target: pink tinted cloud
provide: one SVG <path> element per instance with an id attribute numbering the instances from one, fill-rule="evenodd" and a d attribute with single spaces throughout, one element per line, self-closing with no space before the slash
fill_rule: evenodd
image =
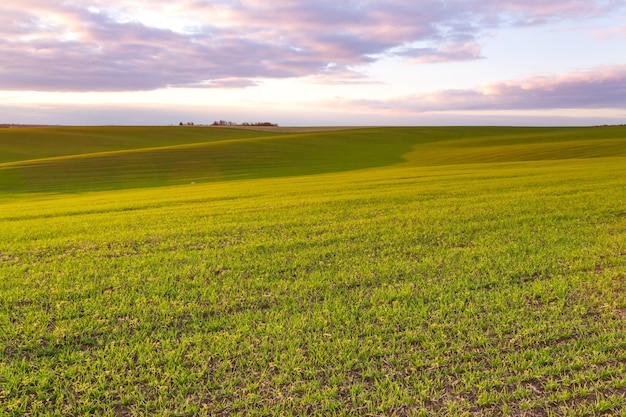
<path id="1" fill-rule="evenodd" d="M 329 64 L 343 68 L 373 62 L 383 56 L 395 55 L 421 63 L 470 60 L 482 57 L 478 39 L 484 31 L 504 26 L 523 25 L 611 12 L 622 5 L 618 2 L 595 0 L 556 2 L 552 0 L 503 1 L 489 0 L 368 0 L 274 0 L 270 2 L 259 0 L 182 0 L 174 3 L 164 0 L 138 1 L 106 0 L 55 2 L 47 0 L 4 0 L 0 5 L 0 52 L 4 58 L 0 66 L 0 90 L 90 91 L 148 90 L 166 87 L 209 85 L 250 86 L 259 78 L 280 78 L 318 75 L 330 81 Z M 346 78 L 338 74 L 337 82 Z"/>
<path id="2" fill-rule="evenodd" d="M 591 35 L 595 38 L 601 40 L 606 40 L 610 39 L 626 37 L 626 25 L 624 26 L 598 29 L 591 31 Z"/>
<path id="3" fill-rule="evenodd" d="M 489 84 L 473 89 L 435 91 L 427 94 L 407 96 L 386 100 L 362 100 L 350 102 L 355 107 L 381 110 L 413 112 L 448 111 L 513 110 L 556 109 L 571 109 L 575 108 L 590 109 L 617 108 L 626 109 L 626 65 L 622 65 L 572 73 L 560 76 L 538 76 Z"/>

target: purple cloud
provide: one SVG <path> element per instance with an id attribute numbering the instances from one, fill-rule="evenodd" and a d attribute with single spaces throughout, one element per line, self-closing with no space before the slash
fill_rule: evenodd
<path id="1" fill-rule="evenodd" d="M 569 74 L 561 76 L 540 76 L 517 80 L 489 84 L 476 89 L 446 90 L 432 92 L 428 94 L 407 96 L 386 100 L 361 100 L 349 102 L 354 107 L 380 111 L 399 111 L 416 113 L 446 111 L 516 110 L 555 109 L 567 109 L 576 108 L 587 109 L 626 108 L 626 65 L 622 65 Z"/>
<path id="2" fill-rule="evenodd" d="M 462 61 L 478 59 L 482 58 L 480 45 L 474 43 L 470 44 L 456 44 L 444 45 L 439 48 L 408 48 L 403 51 L 397 53 L 399 55 L 411 58 L 415 63 L 434 63 L 456 61 Z"/>
<path id="3" fill-rule="evenodd" d="M 275 0 L 270 3 L 253 0 L 221 0 L 217 1 L 183 0 L 174 4 L 164 0 L 125 2 L 118 0 L 80 2 L 50 2 L 46 0 L 4 0 L 0 6 L 0 49 L 3 59 L 0 69 L 0 90 L 84 91 L 127 91 L 198 85 L 243 87 L 255 84 L 257 79 L 331 75 L 326 71 L 331 63 L 341 68 L 373 62 L 381 57 L 393 55 L 420 63 L 470 60 L 482 57 L 479 38 L 486 30 L 506 26 L 535 24 L 609 13 L 623 6 L 620 2 L 581 0 L 558 2 L 551 0 L 504 1 L 488 0 L 424 0 L 417 3 L 413 0 L 329 1 Z"/>
<path id="4" fill-rule="evenodd" d="M 345 66 L 330 65 L 322 71 L 307 78 L 307 81 L 316 84 L 339 85 L 345 85 L 349 84 L 356 85 L 364 85 L 381 84 L 381 82 L 372 80 L 364 74 L 353 70 Z"/>

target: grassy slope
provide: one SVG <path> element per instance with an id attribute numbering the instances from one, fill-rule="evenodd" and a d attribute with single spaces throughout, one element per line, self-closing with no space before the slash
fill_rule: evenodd
<path id="1" fill-rule="evenodd" d="M 493 128 L 392 128 L 300 133 L 266 132 L 238 129 L 174 128 L 109 128 L 17 129 L 0 131 L 0 147 L 4 152 L 5 163 L 0 164 L 0 192 L 73 192 L 179 184 L 210 181 L 301 175 L 350 170 L 389 165 L 407 160 L 413 165 L 441 165 L 467 163 L 579 158 L 626 155 L 624 143 L 626 128 L 567 129 Z"/>
<path id="2" fill-rule="evenodd" d="M 375 131 L 353 130 L 344 132 L 279 134 L 246 130 L 223 129 L 195 129 L 208 136 L 219 135 L 211 141 L 198 143 L 171 144 L 187 139 L 185 137 L 170 141 L 167 146 L 147 147 L 153 141 L 147 136 L 141 142 L 142 147 L 126 151 L 92 152 L 85 154 L 13 162 L 0 165 L 4 180 L 0 180 L 0 190 L 13 192 L 28 191 L 67 191 L 72 192 L 116 188 L 126 188 L 233 179 L 296 175 L 354 169 L 400 162 L 402 154 L 409 151 L 415 140 L 411 134 L 394 133 L 382 135 Z M 172 129 L 172 134 L 186 133 L 194 129 Z M 96 140 L 98 149 L 102 149 L 104 141 Z M 117 130 L 110 130 L 112 137 L 117 134 Z"/>
<path id="3" fill-rule="evenodd" d="M 247 130 L 211 129 L 196 127 L 177 127 L 60 127 L 38 128 L 0 129 L 0 163 L 20 161 L 70 155 L 77 155 L 101 152 L 148 148 L 224 140 L 235 138 L 260 137 L 277 134 L 269 132 Z"/>
<path id="4" fill-rule="evenodd" d="M 626 127 L 599 128 L 494 128 L 486 130 L 480 128 L 453 132 L 454 140 L 438 141 L 414 148 L 416 149 L 405 157 L 415 165 L 441 165 L 471 163 L 553 160 L 618 156 L 626 156 Z"/>
<path id="5" fill-rule="evenodd" d="M 7 415 L 100 413 L 105 415 L 328 414 L 497 415 L 623 415 L 626 404 L 626 178 L 624 129 L 401 128 L 306 135 L 215 143 L 228 149 L 270 150 L 282 156 L 266 166 L 256 152 L 249 155 L 256 179 L 176 186 L 69 195 L 37 195 L 6 199 L 0 206 L 0 401 Z M 181 152 L 176 148 L 104 155 L 126 158 L 133 154 Z M 382 167 L 339 173 L 341 157 L 354 158 L 348 168 Z M 99 170 L 102 182 L 111 180 L 108 172 Z M 324 175 L 296 176 L 309 170 Z M 87 183 L 77 183 L 77 191 L 88 189 Z M 479 157 L 498 162 L 475 163 Z"/>

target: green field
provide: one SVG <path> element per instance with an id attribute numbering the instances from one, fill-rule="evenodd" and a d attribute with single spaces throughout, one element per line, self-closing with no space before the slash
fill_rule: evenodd
<path id="1" fill-rule="evenodd" d="M 58 127 L 33 129 L 0 129 L 0 416 L 96 415 L 113 416 L 278 415 L 383 415 L 626 416 L 626 127 L 564 128 L 451 127 L 387 128 L 307 131 L 295 129 L 251 130 L 199 127 Z"/>

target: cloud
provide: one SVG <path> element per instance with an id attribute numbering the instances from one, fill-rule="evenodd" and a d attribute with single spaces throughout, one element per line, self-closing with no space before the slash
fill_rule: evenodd
<path id="1" fill-rule="evenodd" d="M 437 63 L 457 61 L 468 61 L 482 58 L 481 49 L 480 45 L 473 43 L 471 44 L 452 44 L 444 45 L 439 48 L 409 48 L 397 54 L 399 55 L 409 57 L 413 61 L 420 64 L 427 63 Z"/>
<path id="2" fill-rule="evenodd" d="M 478 111 L 573 109 L 592 109 L 619 108 L 626 109 L 626 65 L 621 65 L 571 73 L 558 76 L 539 76 L 488 84 L 472 89 L 434 91 L 428 94 L 404 96 L 385 100 L 362 100 L 352 101 L 348 104 L 354 107 L 383 111 L 401 111 L 414 113 L 448 111 Z"/>
<path id="3" fill-rule="evenodd" d="M 315 84 L 338 85 L 364 85 L 383 84 L 382 82 L 372 79 L 365 74 L 354 70 L 346 66 L 342 66 L 334 64 L 329 64 L 326 68 L 318 73 L 304 79 L 308 82 Z"/>
<path id="4" fill-rule="evenodd" d="M 250 79 L 236 78 L 223 78 L 217 80 L 194 84 L 181 85 L 178 87 L 193 88 L 211 88 L 230 89 L 234 89 L 251 87 L 261 85 L 258 81 Z"/>
<path id="5" fill-rule="evenodd" d="M 606 40 L 616 38 L 622 38 L 622 37 L 626 38 L 626 24 L 625 26 L 598 29 L 591 31 L 591 35 L 595 38 L 601 40 Z"/>
<path id="6" fill-rule="evenodd" d="M 621 2 L 606 0 L 576 0 L 564 2 L 549 0 L 504 1 L 488 0 L 422 0 L 418 4 L 413 0 L 317 0 L 275 0 L 271 2 L 256 0 L 182 0 L 174 3 L 164 0 L 139 0 L 131 2 L 108 0 L 53 2 L 46 0 L 4 0 L 0 6 L 0 52 L 4 58 L 0 70 L 0 90 L 78 91 L 131 91 L 196 85 L 244 87 L 254 85 L 256 79 L 317 76 L 330 82 L 329 64 L 347 68 L 374 62 L 382 57 L 395 56 L 421 63 L 473 60 L 482 57 L 479 39 L 486 31 L 501 27 L 527 25 L 610 13 L 622 7 Z M 345 78 L 345 74 L 337 73 L 337 82 Z"/>

